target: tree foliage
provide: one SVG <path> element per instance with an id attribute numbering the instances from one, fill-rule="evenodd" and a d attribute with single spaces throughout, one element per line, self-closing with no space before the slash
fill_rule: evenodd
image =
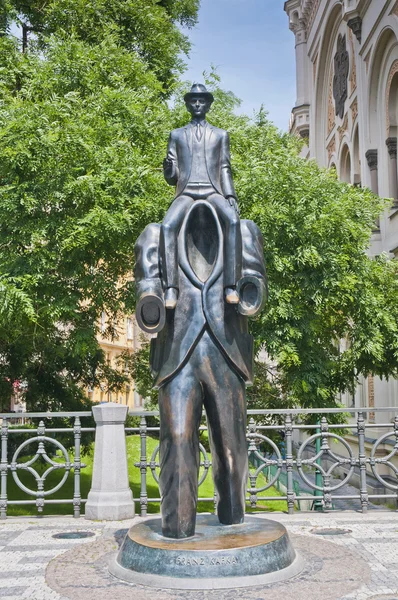
<path id="1" fill-rule="evenodd" d="M 178 26 L 195 24 L 198 0 L 101 0 L 91 1 L 69 0 L 22 3 L 18 0 L 5 0 L 0 7 L 0 186 L 0 394 L 7 399 L 14 380 L 26 380 L 28 406 L 38 408 L 77 407 L 85 398 L 81 387 L 105 381 L 110 389 L 121 387 L 124 376 L 108 367 L 96 339 L 98 318 L 104 310 L 109 316 L 108 336 L 115 335 L 114 321 L 134 308 L 131 276 L 134 241 L 149 222 L 161 222 L 173 195 L 163 179 L 161 167 L 169 131 L 188 122 L 182 97 L 189 84 L 180 83 L 181 55 L 190 45 Z M 262 110 L 252 118 L 235 114 L 238 98 L 222 90 L 214 72 L 206 80 L 216 96 L 208 121 L 230 131 L 233 169 L 242 217 L 254 219 L 264 234 L 270 296 L 262 315 L 251 324 L 257 351 L 266 349 L 269 364 L 258 363 L 258 378 L 250 393 L 251 405 L 276 407 L 299 404 L 306 407 L 332 405 L 340 391 L 351 388 L 360 374 L 397 375 L 397 349 L 396 263 L 383 256 L 373 261 L 367 255 L 373 223 L 387 203 L 371 193 L 337 181 L 333 174 L 299 158 L 299 141 L 276 130 Z M 149 394 L 148 353 L 146 348 L 133 359 L 133 367 L 141 393 Z M 30 42 L 25 49 L 10 34 L 9 23 L 17 17 L 25 28 Z"/>
<path id="2" fill-rule="evenodd" d="M 74 407 L 85 398 L 81 387 L 105 381 L 110 390 L 123 384 L 123 377 L 107 365 L 96 340 L 98 316 L 105 310 L 109 318 L 108 335 L 115 335 L 113 323 L 128 310 L 132 311 L 131 271 L 134 240 L 149 220 L 157 221 L 162 217 L 167 187 L 158 171 L 170 122 L 170 113 L 166 99 L 175 85 L 182 67 L 180 52 L 188 50 L 188 43 L 177 23 L 192 25 L 196 20 L 197 0 L 185 0 L 173 3 L 144 0 L 93 2 L 70 0 L 63 2 L 9 2 L 2 6 L 2 21 L 8 23 L 16 16 L 34 35 L 24 52 L 5 26 L 6 35 L 0 36 L 0 377 L 6 407 L 13 381 L 26 380 L 28 406 L 38 408 Z"/>

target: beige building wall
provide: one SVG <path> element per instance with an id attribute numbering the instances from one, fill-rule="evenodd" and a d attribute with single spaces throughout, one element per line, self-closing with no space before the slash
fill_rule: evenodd
<path id="1" fill-rule="evenodd" d="M 140 348 L 140 341 L 142 333 L 139 329 L 134 316 L 127 316 L 118 322 L 116 326 L 117 336 L 111 340 L 105 336 L 107 325 L 107 316 L 103 312 L 99 326 L 100 331 L 98 335 L 98 340 L 101 348 L 104 352 L 108 362 L 114 368 L 122 369 L 126 368 L 118 360 L 121 354 L 125 352 L 132 353 Z M 87 389 L 87 394 L 91 401 L 95 403 L 106 402 L 115 402 L 129 406 L 129 409 L 134 410 L 143 406 L 143 398 L 136 392 L 133 379 L 130 377 L 129 383 L 122 389 L 116 392 L 107 391 L 104 386 Z"/>

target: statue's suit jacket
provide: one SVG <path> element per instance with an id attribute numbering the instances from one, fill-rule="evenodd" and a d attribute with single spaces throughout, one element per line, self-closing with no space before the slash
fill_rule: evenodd
<path id="1" fill-rule="evenodd" d="M 224 297 L 223 274 L 223 247 L 221 229 L 219 224 L 219 243 L 218 256 L 210 276 L 205 283 L 198 280 L 189 263 L 184 238 L 184 225 L 180 232 L 179 241 L 179 297 L 175 310 L 167 310 L 165 325 L 155 338 L 151 340 L 151 367 L 154 378 L 154 387 L 158 388 L 175 376 L 187 362 L 193 349 L 203 330 L 207 327 L 213 339 L 237 374 L 249 385 L 253 382 L 253 339 L 248 330 L 248 318 L 237 311 L 236 305 L 226 304 Z M 135 274 L 138 296 L 144 292 L 161 293 L 159 262 L 159 241 L 160 225 L 150 224 L 138 239 L 135 247 L 136 259 L 136 267 Z M 259 279 L 265 290 L 265 269 L 263 255 L 263 242 L 261 232 L 252 221 L 241 220 L 243 254 L 242 277 L 251 275 Z"/>
<path id="2" fill-rule="evenodd" d="M 215 127 L 206 122 L 204 129 L 204 137 L 206 166 L 210 181 L 217 192 L 225 197 L 230 196 L 236 197 L 231 171 L 230 158 L 229 137 L 227 132 L 221 129 Z M 192 160 L 193 127 L 189 123 L 187 126 L 173 130 L 170 134 L 168 144 L 167 158 L 172 160 L 173 164 L 173 169 L 169 177 L 165 173 L 166 181 L 171 185 L 176 185 L 176 197 L 180 196 L 183 192 L 188 183 L 191 172 Z"/>

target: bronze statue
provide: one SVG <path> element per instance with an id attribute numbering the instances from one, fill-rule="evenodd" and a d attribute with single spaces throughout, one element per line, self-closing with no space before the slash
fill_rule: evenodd
<path id="1" fill-rule="evenodd" d="M 239 219 L 230 167 L 228 134 L 205 123 L 204 117 L 213 98 L 203 85 L 195 84 L 184 99 L 194 119 L 189 126 L 171 132 L 164 168 L 166 180 L 177 185 L 177 194 L 162 224 L 149 224 L 136 242 L 137 322 L 144 331 L 158 334 L 151 341 L 151 366 L 154 377 L 154 386 L 159 389 L 160 429 L 160 479 L 162 523 L 163 536 L 174 538 L 184 538 L 194 535 L 195 529 L 199 464 L 199 427 L 203 406 L 206 410 L 211 448 L 213 476 L 218 496 L 218 515 L 220 522 L 226 525 L 243 522 L 248 468 L 247 460 L 245 387 L 253 381 L 253 352 L 252 337 L 248 331 L 248 316 L 256 316 L 262 307 L 266 286 L 262 236 L 257 226 L 251 221 Z"/>
<path id="2" fill-rule="evenodd" d="M 215 208 L 224 226 L 226 241 L 225 251 L 224 282 L 226 302 L 238 304 L 239 299 L 236 289 L 236 284 L 240 277 L 241 265 L 241 239 L 236 194 L 232 178 L 230 162 L 229 137 L 227 132 L 212 126 L 204 119 L 215 97 L 201 84 L 194 84 L 184 98 L 187 109 L 192 114 L 192 120 L 187 126 L 172 131 L 169 138 L 167 156 L 164 162 L 164 175 L 168 184 L 176 186 L 176 196 L 163 221 L 161 232 L 162 256 L 163 258 L 166 308 L 174 308 L 178 295 L 178 275 L 177 236 L 185 214 L 195 200 L 208 200 Z"/>

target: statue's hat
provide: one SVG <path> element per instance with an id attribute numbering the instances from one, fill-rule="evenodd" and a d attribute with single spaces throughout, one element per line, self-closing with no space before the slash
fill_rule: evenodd
<path id="1" fill-rule="evenodd" d="M 214 101 L 214 96 L 208 91 L 207 90 L 204 84 L 196 83 L 194 83 L 191 88 L 190 92 L 186 93 L 184 97 L 184 101 L 188 101 L 190 99 L 195 97 L 196 96 L 205 96 L 209 100 L 212 102 Z"/>

